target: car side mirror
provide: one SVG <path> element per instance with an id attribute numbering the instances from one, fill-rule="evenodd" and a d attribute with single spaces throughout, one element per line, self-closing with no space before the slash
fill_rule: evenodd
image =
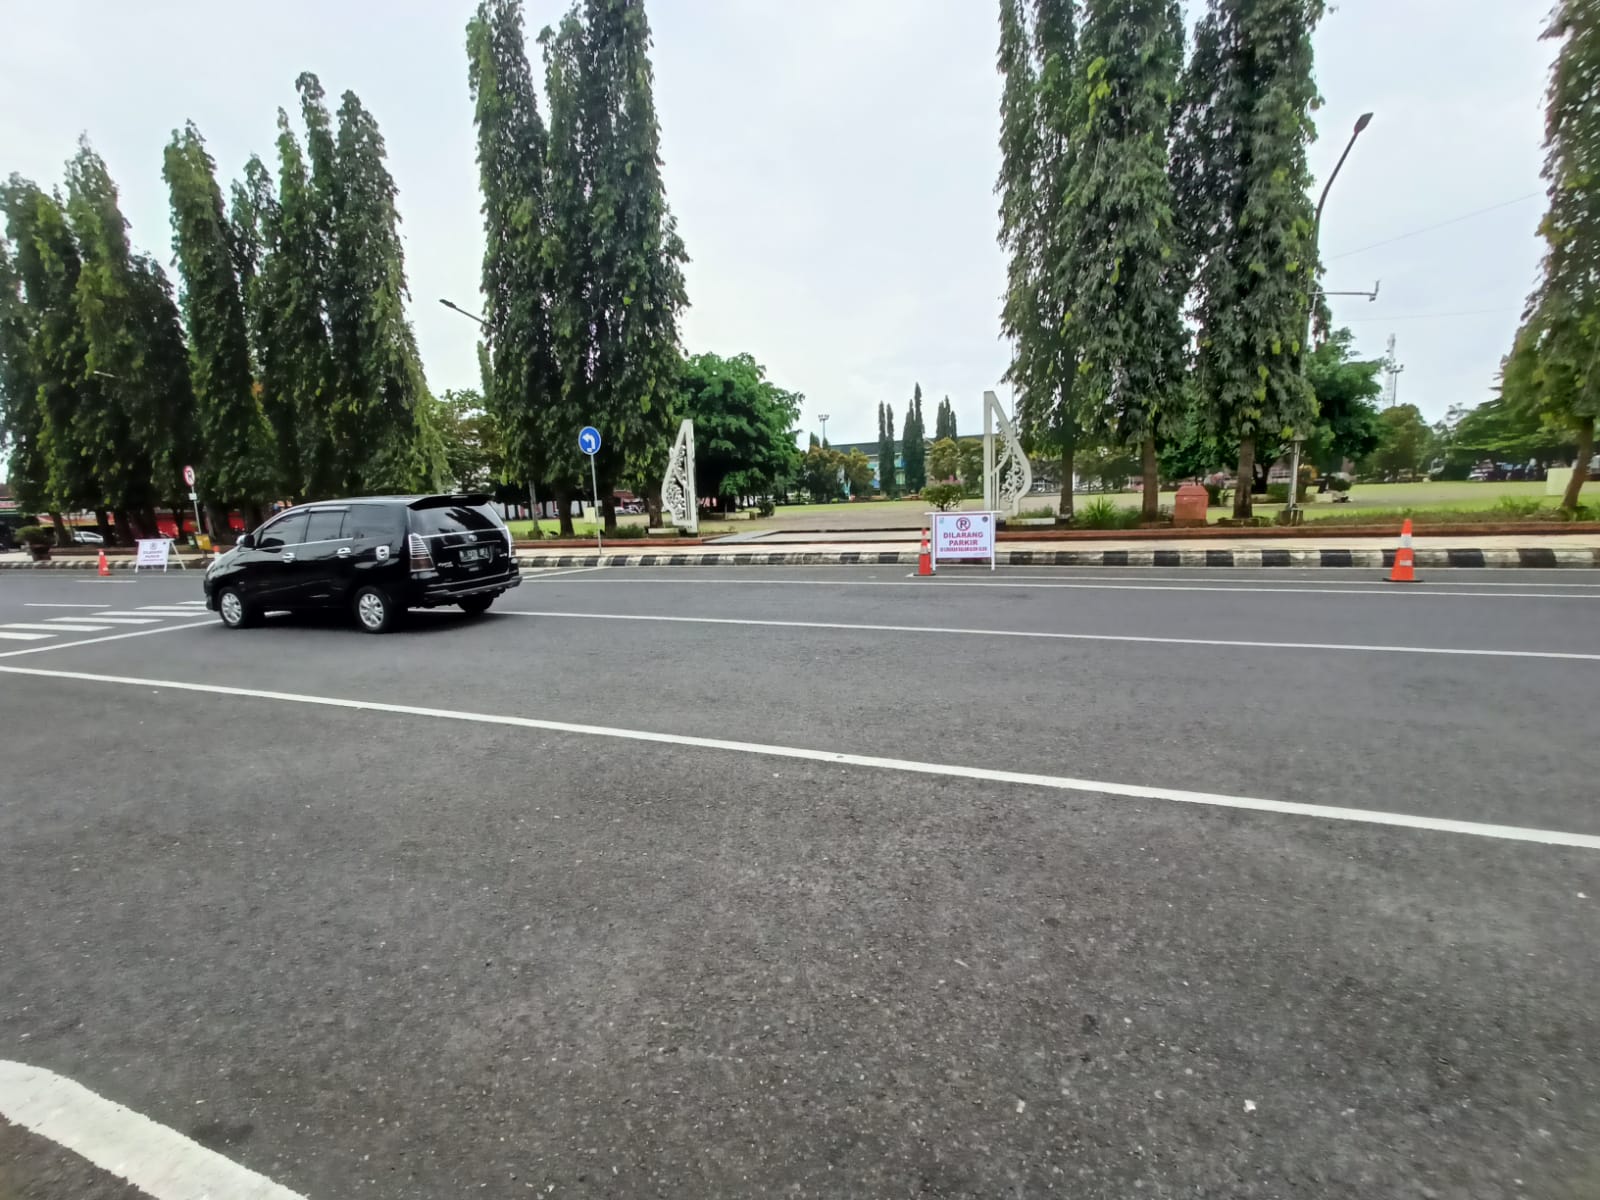
<path id="1" fill-rule="evenodd" d="M 253 533 L 245 533 L 238 539 L 236 544 L 238 548 L 245 549 L 250 549 L 255 547 L 256 543 Z"/>

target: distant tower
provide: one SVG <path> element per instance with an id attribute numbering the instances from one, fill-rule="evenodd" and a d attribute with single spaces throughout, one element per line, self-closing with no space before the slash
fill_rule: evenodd
<path id="1" fill-rule="evenodd" d="M 1383 361 L 1386 379 L 1384 395 L 1385 408 L 1392 409 L 1397 405 L 1398 384 L 1399 376 L 1405 367 L 1396 360 L 1396 337 L 1392 333 L 1388 338 L 1385 357 Z"/>

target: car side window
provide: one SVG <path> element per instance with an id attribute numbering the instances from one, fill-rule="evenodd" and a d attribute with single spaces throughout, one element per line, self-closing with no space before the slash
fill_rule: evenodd
<path id="1" fill-rule="evenodd" d="M 345 536 L 344 529 L 347 514 L 345 510 L 313 510 L 310 515 L 305 540 L 312 543 L 339 540 Z"/>
<path id="2" fill-rule="evenodd" d="M 306 541 L 307 513 L 299 512 L 286 514 L 265 526 L 256 540 L 257 549 L 266 551 L 277 550 L 300 544 Z"/>
<path id="3" fill-rule="evenodd" d="M 344 536 L 357 540 L 380 541 L 392 541 L 397 531 L 399 510 L 377 505 L 357 505 L 350 508 L 344 527 Z"/>

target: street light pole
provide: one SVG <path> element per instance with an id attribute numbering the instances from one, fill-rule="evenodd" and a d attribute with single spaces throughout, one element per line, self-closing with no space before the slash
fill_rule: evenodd
<path id="1" fill-rule="evenodd" d="M 1331 188 L 1360 135 L 1369 126 L 1374 114 L 1367 111 L 1359 116 L 1346 145 L 1324 185 L 1315 208 L 1312 235 L 1305 318 L 1300 361 L 1302 379 L 1308 382 L 1311 333 L 1316 300 L 1319 291 L 1317 266 L 1319 258 L 1320 226 L 1324 207 Z M 1297 506 L 1298 482 L 1298 452 L 1305 433 L 1299 432 L 1295 439 L 1294 472 L 1289 482 L 1288 505 L 1287 512 L 1292 516 Z M 1371 297 L 1376 299 L 1376 286 Z"/>
<path id="2" fill-rule="evenodd" d="M 827 447 L 826 426 L 830 415 L 825 413 L 820 413 L 818 416 L 821 426 L 822 431 L 821 436 L 822 446 Z"/>

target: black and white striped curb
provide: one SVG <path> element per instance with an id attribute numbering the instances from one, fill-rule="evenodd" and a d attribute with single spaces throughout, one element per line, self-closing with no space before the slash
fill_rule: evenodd
<path id="1" fill-rule="evenodd" d="M 1257 568 L 1262 567 L 1389 568 L 1393 563 L 1395 550 L 1332 548 L 1310 549 L 1185 549 L 1141 550 L 1000 550 L 997 565 L 1020 566 Z M 562 568 L 591 567 L 838 565 L 917 565 L 917 551 L 818 551 L 794 550 L 703 553 L 630 553 L 518 554 L 518 562 L 525 567 Z M 1509 549 L 1427 548 L 1414 551 L 1417 568 L 1600 568 L 1600 548 L 1525 547 Z M 58 569 L 92 571 L 98 566 L 93 558 L 52 559 L 39 564 L 22 557 L 0 558 L 0 569 Z M 132 559 L 117 558 L 109 564 L 117 571 L 132 570 Z M 197 560 L 187 565 L 198 576 L 205 564 Z M 167 574 L 179 573 L 175 564 Z"/>
<path id="2" fill-rule="evenodd" d="M 1311 549 L 1207 549 L 999 551 L 997 565 L 1020 566 L 1139 567 L 1269 567 L 1387 568 L 1393 565 L 1395 550 L 1333 548 Z M 522 566 L 554 568 L 605 565 L 609 567 L 779 565 L 917 565 L 917 551 L 755 551 L 736 553 L 622 553 L 601 557 L 593 553 L 550 555 L 518 554 Z M 1443 548 L 1415 550 L 1415 563 L 1420 568 L 1600 568 L 1600 548 L 1525 547 L 1510 549 Z"/>

